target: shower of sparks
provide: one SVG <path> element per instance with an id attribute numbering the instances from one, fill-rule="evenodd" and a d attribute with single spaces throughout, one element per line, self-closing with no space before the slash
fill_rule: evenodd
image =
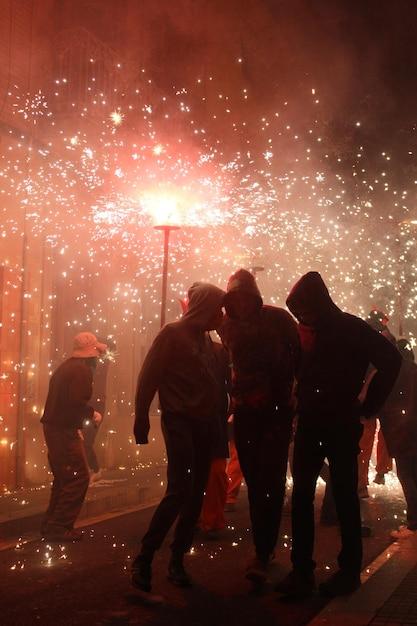
<path id="1" fill-rule="evenodd" d="M 153 225 L 167 221 L 182 227 L 171 236 L 167 318 L 172 319 L 180 314 L 178 303 L 194 280 L 205 280 L 224 286 L 232 269 L 257 265 L 266 268 L 258 277 L 265 301 L 282 306 L 293 283 L 309 269 L 321 271 L 338 306 L 364 317 L 374 305 L 385 310 L 391 319 L 401 319 L 413 346 L 417 335 L 417 293 L 415 187 L 415 136 L 394 150 L 389 145 L 377 156 L 367 142 L 366 121 L 348 120 L 346 127 L 354 129 L 349 147 L 329 136 L 317 88 L 304 95 L 307 123 L 291 113 L 291 102 L 271 98 L 268 110 L 246 117 L 247 106 L 259 109 L 243 81 L 239 96 L 221 90 L 214 76 L 196 79 L 194 86 L 176 87 L 164 94 L 155 91 L 149 79 L 129 84 L 122 93 L 101 94 L 92 78 L 86 103 L 72 103 L 71 86 L 63 77 L 56 80 L 47 99 L 41 91 L 31 95 L 14 88 L 8 93 L 17 118 L 27 131 L 11 129 L 0 158 L 1 202 L 1 264 L 5 270 L 4 301 L 14 303 L 26 269 L 22 267 L 22 244 L 25 236 L 40 270 L 29 277 L 24 299 L 42 320 L 38 353 L 49 357 L 2 361 L 0 377 L 10 392 L 10 414 L 0 415 L 0 455 L 11 452 L 15 439 L 10 435 L 17 401 L 17 374 L 23 371 L 30 391 L 26 405 L 34 408 L 31 420 L 40 416 L 45 396 L 32 390 L 49 375 L 63 353 L 53 354 L 57 324 L 70 335 L 87 328 L 101 336 L 113 336 L 117 346 L 115 361 L 133 346 L 142 357 L 158 329 L 161 285 L 162 242 Z M 133 397 L 130 378 L 115 381 L 117 409 L 130 417 Z M 28 461 L 36 475 L 46 476 L 47 462 L 35 437 L 27 443 Z M 7 304 L 4 325 L 12 338 L 19 333 L 20 318 L 18 310 Z M 398 183 L 398 168 L 406 161 L 410 175 Z M 106 446 L 118 435 L 117 428 L 108 426 Z M 136 467 L 138 458 L 131 442 L 130 462 Z M 64 104 L 73 111 L 69 116 L 59 115 Z M 58 305 L 64 293 L 70 306 Z"/>

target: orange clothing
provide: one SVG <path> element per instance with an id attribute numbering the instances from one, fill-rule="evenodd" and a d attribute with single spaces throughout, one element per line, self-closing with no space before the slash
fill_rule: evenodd
<path id="1" fill-rule="evenodd" d="M 227 466 L 227 476 L 228 480 L 227 497 L 226 503 L 230 504 L 235 504 L 238 496 L 243 479 L 243 475 L 241 470 L 236 448 L 234 441 L 233 440 L 229 442 L 230 456 L 229 462 Z"/>
<path id="2" fill-rule="evenodd" d="M 358 489 L 365 488 L 369 483 L 368 475 L 369 469 L 369 463 L 371 458 L 377 426 L 377 417 L 365 420 L 363 433 L 359 444 L 361 451 L 358 457 Z M 376 472 L 382 474 L 392 470 L 392 459 L 389 454 L 386 445 L 381 429 L 379 429 L 377 435 L 377 455 Z"/>
<path id="3" fill-rule="evenodd" d="M 224 514 L 224 509 L 226 501 L 228 482 L 226 471 L 226 458 L 215 458 L 212 461 L 199 521 L 199 526 L 203 531 L 218 530 L 224 529 L 226 524 Z"/>

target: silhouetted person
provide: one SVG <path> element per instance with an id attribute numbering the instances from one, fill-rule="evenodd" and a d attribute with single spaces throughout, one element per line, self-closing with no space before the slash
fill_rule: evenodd
<path id="1" fill-rule="evenodd" d="M 313 551 L 314 541 L 314 501 L 317 478 L 327 456 L 333 492 L 341 530 L 342 547 L 338 557 L 339 569 L 331 578 L 320 586 L 322 595 L 333 596 L 352 592 L 359 586 L 362 560 L 361 520 L 357 489 L 358 473 L 357 458 L 362 430 L 360 416 L 373 416 L 384 402 L 394 383 L 401 364 L 401 357 L 394 346 L 362 320 L 341 310 L 334 304 L 320 275 L 316 272 L 309 272 L 296 283 L 287 300 L 288 307 L 300 323 L 302 358 L 300 369 L 297 375 L 298 423 L 294 447 L 294 480 L 292 500 L 292 558 L 293 571 L 277 586 L 277 590 L 291 596 L 309 595 L 315 588 Z M 362 407 L 357 399 L 367 370 L 371 363 L 377 371 L 370 384 Z"/>
<path id="2" fill-rule="evenodd" d="M 221 330 L 221 337 L 229 352 L 232 365 L 232 381 L 231 392 L 233 404 L 235 443 L 241 467 L 247 486 L 253 537 L 256 555 L 247 566 L 246 577 L 256 583 L 263 583 L 267 576 L 267 568 L 274 551 L 278 535 L 285 491 L 288 449 L 293 417 L 292 394 L 296 364 L 299 353 L 299 342 L 296 323 L 286 311 L 276 307 L 264 305 L 253 275 L 242 268 L 230 277 L 225 298 L 226 317 Z"/>
<path id="3" fill-rule="evenodd" d="M 82 332 L 75 336 L 72 355 L 55 370 L 50 380 L 48 394 L 42 419 L 44 434 L 48 450 L 48 458 L 53 476 L 53 481 L 49 506 L 42 523 L 41 534 L 50 541 L 78 541 L 83 535 L 72 528 L 83 504 L 89 482 L 89 473 L 81 430 L 84 419 L 101 420 L 101 416 L 89 403 L 93 390 L 93 369 L 91 365 L 106 349 L 106 345 L 99 342 L 92 333 Z"/>
<path id="4" fill-rule="evenodd" d="M 213 441 L 218 423 L 219 404 L 223 396 L 217 373 L 216 353 L 207 331 L 217 328 L 221 323 L 224 292 L 213 285 L 196 282 L 189 291 L 188 308 L 180 320 L 166 325 L 158 334 L 146 357 L 139 375 L 136 394 L 134 435 L 138 444 L 148 444 L 149 420 L 149 409 L 154 395 L 158 390 L 161 409 L 161 421 L 168 459 L 166 493 L 153 515 L 149 528 L 142 540 L 141 551 L 132 564 L 132 584 L 145 592 L 151 590 L 151 567 L 154 554 L 161 546 L 170 528 L 177 518 L 171 550 L 172 554 L 168 569 L 168 577 L 175 585 L 188 586 L 192 583 L 183 563 L 184 554 L 191 548 L 195 528 L 200 512 L 211 461 Z"/>
<path id="5" fill-rule="evenodd" d="M 405 338 L 396 343 L 402 357 L 400 373 L 390 394 L 379 413 L 381 425 L 390 454 L 395 458 L 398 477 L 402 487 L 407 506 L 407 524 L 400 526 L 398 530 L 394 530 L 391 535 L 394 539 L 399 540 L 415 535 L 417 528 L 417 366 L 414 361 L 414 354 L 410 344 Z"/>

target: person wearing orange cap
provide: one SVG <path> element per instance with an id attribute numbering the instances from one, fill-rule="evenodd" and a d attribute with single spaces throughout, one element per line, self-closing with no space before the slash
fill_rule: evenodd
<path id="1" fill-rule="evenodd" d="M 72 355 L 55 370 L 50 380 L 46 403 L 41 420 L 48 452 L 48 458 L 53 476 L 53 480 L 49 505 L 42 522 L 41 533 L 44 538 L 50 541 L 79 541 L 83 536 L 73 528 L 82 506 L 89 483 L 89 471 L 81 431 L 84 418 L 100 423 L 102 416 L 89 404 L 93 389 L 93 365 L 97 358 L 106 351 L 107 346 L 99 342 L 93 333 L 81 332 L 74 339 Z"/>

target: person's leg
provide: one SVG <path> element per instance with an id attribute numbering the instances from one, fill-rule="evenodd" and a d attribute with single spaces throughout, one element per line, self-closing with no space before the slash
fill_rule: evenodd
<path id="1" fill-rule="evenodd" d="M 369 483 L 369 465 L 372 453 L 377 423 L 375 418 L 370 418 L 365 421 L 363 432 L 359 445 L 360 451 L 358 458 L 358 491 L 360 496 L 367 495 L 367 487 Z"/>
<path id="2" fill-rule="evenodd" d="M 257 464 L 255 468 L 255 483 L 251 491 L 251 511 L 252 529 L 256 553 L 263 561 L 267 562 L 276 545 L 281 519 L 282 507 L 285 493 L 286 473 L 288 458 L 288 450 L 290 435 L 290 421 L 288 417 L 275 414 L 271 419 L 265 416 L 265 422 L 262 426 L 262 432 L 257 453 Z"/>
<path id="3" fill-rule="evenodd" d="M 315 587 L 314 573 L 315 563 L 313 559 L 314 537 L 314 502 L 317 480 L 324 461 L 324 452 L 319 434 L 311 429 L 305 429 L 298 425 L 294 443 L 293 475 L 292 514 L 292 547 L 291 558 L 293 569 L 275 588 L 280 593 L 295 598 L 301 598 L 311 595 Z"/>
<path id="4" fill-rule="evenodd" d="M 154 513 L 147 531 L 142 539 L 141 550 L 132 563 L 132 584 L 136 587 L 147 592 L 151 591 L 152 563 L 154 552 L 159 549 L 169 530 L 173 524 L 191 491 L 192 485 L 193 445 L 190 427 L 185 418 L 179 416 L 163 415 L 161 423 L 167 454 L 167 488 L 164 496 Z"/>
<path id="5" fill-rule="evenodd" d="M 165 494 L 154 513 L 147 531 L 142 540 L 141 554 L 151 559 L 155 551 L 159 549 L 168 532 L 178 515 L 191 490 L 192 484 L 193 446 L 190 428 L 183 417 L 162 416 L 162 428 L 167 454 L 167 486 Z"/>
<path id="6" fill-rule="evenodd" d="M 50 459 L 56 481 L 53 490 L 50 506 L 48 510 L 48 521 L 44 528 L 45 534 L 64 532 L 72 529 L 82 507 L 89 483 L 89 473 L 82 439 L 77 431 L 61 430 L 52 430 L 45 427 L 45 434 Z"/>
<path id="7" fill-rule="evenodd" d="M 83 429 L 84 443 L 88 465 L 90 469 L 95 473 L 99 473 L 99 465 L 98 461 L 94 447 L 96 437 L 98 430 L 92 420 L 88 420 L 89 423 L 84 425 Z"/>
<path id="8" fill-rule="evenodd" d="M 392 470 L 393 465 L 392 463 L 392 459 L 388 451 L 384 437 L 381 429 L 379 425 L 377 445 L 377 455 L 376 472 L 378 476 L 383 476 L 387 473 Z"/>
<path id="9" fill-rule="evenodd" d="M 417 456 L 409 456 L 397 455 L 396 459 L 397 475 L 402 487 L 407 506 L 407 527 L 411 530 L 417 530 Z"/>
<path id="10" fill-rule="evenodd" d="M 184 554 L 190 550 L 192 543 L 195 529 L 201 510 L 204 496 L 204 492 L 207 484 L 211 463 L 213 440 L 213 434 L 212 425 L 204 423 L 192 423 L 191 437 L 192 453 L 190 468 L 191 479 L 190 487 L 182 503 L 174 535 L 174 539 L 171 547 L 173 554 Z"/>
<path id="11" fill-rule="evenodd" d="M 351 593 L 361 585 L 360 574 L 362 562 L 362 543 L 360 509 L 358 493 L 358 464 L 359 442 L 362 430 L 360 423 L 346 425 L 342 432 L 333 432 L 328 434 L 326 445 L 335 502 L 340 524 L 342 547 L 338 557 L 339 570 L 326 581 L 320 585 L 320 593 L 325 596 L 332 597 Z"/>
<path id="12" fill-rule="evenodd" d="M 340 525 L 342 546 L 338 559 L 340 569 L 348 570 L 357 574 L 361 572 L 362 554 L 361 521 L 359 500 L 357 492 L 357 449 L 354 441 L 346 441 L 339 441 L 329 449 L 329 460 L 332 486 Z"/>
<path id="13" fill-rule="evenodd" d="M 227 504 L 234 505 L 236 503 L 243 479 L 243 475 L 241 470 L 236 447 L 234 440 L 229 441 L 230 451 L 230 458 L 227 467 L 228 487 L 226 500 Z"/>
<path id="14" fill-rule="evenodd" d="M 294 569 L 307 574 L 311 573 L 315 567 L 315 563 L 313 559 L 314 537 L 314 502 L 317 480 L 325 458 L 325 454 L 319 434 L 314 431 L 299 426 L 295 437 L 294 450 L 294 481 L 292 499 L 292 536 L 293 540 L 291 558 Z"/>
<path id="15" fill-rule="evenodd" d="M 211 463 L 210 472 L 206 488 L 202 507 L 199 520 L 199 527 L 204 531 L 213 531 L 225 529 L 224 507 L 225 507 L 228 484 L 226 470 L 226 459 L 222 458 L 214 458 Z"/>

